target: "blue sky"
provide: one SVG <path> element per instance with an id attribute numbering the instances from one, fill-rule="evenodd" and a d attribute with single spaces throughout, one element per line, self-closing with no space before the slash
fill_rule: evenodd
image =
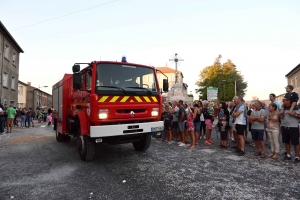
<path id="1" fill-rule="evenodd" d="M 121 60 L 121 56 L 126 55 L 129 62 L 150 65 L 158 67 L 163 66 L 176 67 L 168 61 L 176 52 L 185 60 L 179 65 L 179 69 L 184 75 L 184 80 L 189 86 L 189 92 L 196 89 L 195 83 L 199 77 L 200 71 L 205 67 L 211 65 L 219 54 L 223 56 L 221 63 L 231 58 L 248 83 L 248 90 L 245 96 L 246 100 L 251 100 L 253 96 L 257 96 L 261 99 L 267 99 L 269 93 L 282 94 L 287 83 L 285 76 L 290 70 L 300 63 L 300 1 L 279 1 L 275 0 L 263 1 L 217 0 L 162 0 L 97 0 L 78 1 L 72 0 L 54 0 L 50 1 L 34 0 L 0 0 L 0 19 L 26 53 L 21 55 L 19 80 L 26 82 L 31 81 L 34 86 L 45 85 L 50 86 L 44 90 L 51 93 L 51 86 L 61 79 L 64 73 L 71 73 L 71 67 L 76 62 L 88 62 L 96 60 Z M 89 10 L 67 15 L 85 9 Z"/>

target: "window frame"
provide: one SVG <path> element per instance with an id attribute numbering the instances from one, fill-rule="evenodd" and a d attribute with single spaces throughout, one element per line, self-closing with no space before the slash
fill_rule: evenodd
<path id="1" fill-rule="evenodd" d="M 3 75 L 3 86 L 4 88 L 8 88 L 8 79 L 9 73 L 8 72 L 4 70 L 2 73 Z"/>
<path id="2" fill-rule="evenodd" d="M 15 81 L 16 83 L 16 77 L 15 76 L 11 76 L 11 90 L 15 90 L 14 91 L 16 90 L 15 86 L 16 87 Z"/>
<path id="3" fill-rule="evenodd" d="M 4 49 L 3 56 L 6 60 L 10 61 L 9 55 L 10 53 L 9 54 L 10 49 L 10 45 L 5 41 L 4 42 Z"/>
<path id="4" fill-rule="evenodd" d="M 13 50 L 12 55 L 12 64 L 16 67 L 17 66 L 16 61 L 17 57 L 17 53 Z"/>

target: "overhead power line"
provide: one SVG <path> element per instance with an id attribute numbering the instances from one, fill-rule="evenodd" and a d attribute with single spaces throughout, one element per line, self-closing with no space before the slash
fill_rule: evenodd
<path id="1" fill-rule="evenodd" d="M 114 0 L 112 1 L 111 1 L 104 3 L 91 7 L 77 11 L 63 15 L 49 19 L 42 21 L 32 24 L 28 25 L 18 28 L 11 30 L 13 31 L 25 28 L 39 24 L 54 20 L 64 17 L 75 14 L 81 12 L 92 9 L 94 9 L 94 8 L 102 6 L 113 3 L 117 1 L 120 1 L 118 0 Z"/>

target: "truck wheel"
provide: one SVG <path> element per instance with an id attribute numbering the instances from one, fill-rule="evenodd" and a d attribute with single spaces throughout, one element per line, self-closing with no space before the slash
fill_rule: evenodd
<path id="1" fill-rule="evenodd" d="M 56 132 L 57 126 L 57 119 L 54 119 L 54 123 L 53 130 L 55 130 Z M 39 124 L 41 122 L 39 118 Z"/>
<path id="2" fill-rule="evenodd" d="M 69 142 L 71 139 L 72 138 L 68 135 L 64 135 L 64 140 L 65 142 Z"/>
<path id="3" fill-rule="evenodd" d="M 57 142 L 63 142 L 64 140 L 64 135 L 62 135 L 62 134 L 57 131 L 59 130 L 56 130 L 56 138 Z"/>
<path id="4" fill-rule="evenodd" d="M 95 145 L 91 138 L 88 136 L 84 136 L 80 135 L 77 139 L 77 146 L 78 150 L 81 160 L 86 161 L 92 160 L 94 157 L 95 148 L 94 150 Z"/>
<path id="5" fill-rule="evenodd" d="M 145 134 L 141 137 L 143 138 L 138 142 L 134 142 L 132 143 L 135 149 L 135 150 L 140 151 L 145 151 L 150 147 L 151 139 L 151 135 L 149 134 Z"/>

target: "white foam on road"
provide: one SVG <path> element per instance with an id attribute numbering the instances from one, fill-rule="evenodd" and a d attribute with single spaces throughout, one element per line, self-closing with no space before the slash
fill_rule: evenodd
<path id="1" fill-rule="evenodd" d="M 230 155 L 223 158 L 228 159 L 236 161 L 245 160 L 243 159 L 245 158 L 241 157 L 234 155 Z"/>
<path id="2" fill-rule="evenodd" d="M 42 125 L 39 127 L 46 127 L 46 125 Z"/>
<path id="3" fill-rule="evenodd" d="M 212 153 L 216 152 L 216 150 L 208 149 L 203 149 L 199 150 L 199 151 L 207 153 Z"/>

